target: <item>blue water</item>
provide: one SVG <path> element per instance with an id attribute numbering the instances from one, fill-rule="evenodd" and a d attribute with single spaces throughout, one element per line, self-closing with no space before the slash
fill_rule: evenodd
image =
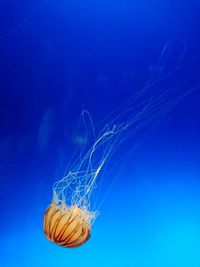
<path id="1" fill-rule="evenodd" d="M 73 266 L 154 267 L 200 267 L 200 123 L 200 89 L 195 90 L 172 107 L 169 112 L 161 113 L 158 120 L 152 122 L 136 136 L 129 133 L 128 138 L 113 154 L 103 170 L 105 178 L 100 177 L 94 196 L 97 205 L 103 201 L 99 210 L 100 214 L 94 223 L 91 239 L 82 247 L 75 249 L 66 249 L 56 246 L 45 239 L 42 227 L 43 214 L 52 199 L 52 184 L 61 177 L 74 150 L 84 137 L 76 130 L 82 109 L 87 109 L 90 113 L 95 126 L 113 110 L 143 88 L 146 82 L 153 77 L 163 76 L 168 73 L 171 80 L 169 87 L 173 90 L 179 81 L 178 96 L 192 88 L 200 86 L 199 48 L 200 44 L 200 4 L 198 0 L 184 1 L 157 1 L 153 0 L 121 1 L 110 0 L 106 1 L 74 1 L 36 0 L 27 1 L 1 0 L 0 5 L 0 179 L 1 216 L 0 221 L 0 266 L 7 267 Z M 165 63 L 159 64 L 158 58 L 162 55 L 163 48 L 170 41 L 172 46 L 164 57 Z M 185 65 L 184 70 L 177 74 L 176 69 Z M 164 84 L 160 83 L 156 90 L 168 84 L 164 78 Z M 113 116 L 120 114 L 120 109 Z M 180 83 L 186 79 L 187 83 Z"/>

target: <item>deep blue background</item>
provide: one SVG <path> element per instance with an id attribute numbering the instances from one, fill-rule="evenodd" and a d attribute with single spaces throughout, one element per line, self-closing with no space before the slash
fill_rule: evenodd
<path id="1" fill-rule="evenodd" d="M 117 106 L 131 96 L 137 88 L 142 88 L 150 76 L 151 70 L 168 40 L 175 37 L 186 45 L 185 61 L 192 61 L 187 70 L 198 74 L 198 64 L 200 41 L 200 4 L 198 0 L 184 1 L 127 0 L 81 1 L 74 0 L 64 1 L 17 1 L 1 0 L 0 6 L 0 182 L 1 215 L 0 222 L 0 265 L 6 267 L 43 266 L 54 267 L 65 266 L 162 267 L 166 266 L 177 267 L 200 267 L 200 138 L 200 91 L 187 98 L 152 128 L 151 132 L 132 154 L 129 149 L 139 140 L 129 138 L 123 149 L 123 165 L 119 151 L 111 158 L 106 168 L 114 166 L 113 176 L 108 174 L 101 185 L 100 195 L 97 199 L 100 203 L 115 178 L 116 181 L 102 205 L 99 216 L 94 225 L 91 240 L 82 247 L 74 250 L 60 248 L 48 242 L 43 235 L 42 228 L 43 212 L 51 201 L 52 185 L 63 173 L 66 165 L 80 137 L 76 135 L 77 122 L 82 109 L 86 108 L 90 112 L 95 125 Z"/>

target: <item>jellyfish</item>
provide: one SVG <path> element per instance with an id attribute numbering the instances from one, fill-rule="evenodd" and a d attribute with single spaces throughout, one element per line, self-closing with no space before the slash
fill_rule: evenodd
<path id="1" fill-rule="evenodd" d="M 199 89 L 199 69 L 188 72 L 188 64 L 179 64 L 182 59 L 182 55 L 177 57 L 177 64 L 173 70 L 164 71 L 168 65 L 172 43 L 170 40 L 165 46 L 157 62 L 152 75 L 142 89 L 135 92 L 133 96 L 123 103 L 115 110 L 111 113 L 98 125 L 94 127 L 91 117 L 88 111 L 84 110 L 81 114 L 82 121 L 84 122 L 86 133 L 85 141 L 82 147 L 75 152 L 65 171 L 64 176 L 53 185 L 53 199 L 44 214 L 43 228 L 46 238 L 57 245 L 67 248 L 73 248 L 81 246 L 89 240 L 94 222 L 99 213 L 98 210 L 94 210 L 91 204 L 91 197 L 98 185 L 98 179 L 108 160 L 111 156 L 125 141 L 134 136 L 137 141 L 136 145 L 140 142 L 148 131 L 149 127 L 154 123 L 162 119 L 182 100 Z"/>

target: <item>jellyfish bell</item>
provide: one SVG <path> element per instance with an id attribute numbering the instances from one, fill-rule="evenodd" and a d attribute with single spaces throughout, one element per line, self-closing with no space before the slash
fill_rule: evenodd
<path id="1" fill-rule="evenodd" d="M 73 248 L 78 247 L 82 245 L 90 238 L 91 232 L 91 224 L 96 214 L 91 212 L 85 207 L 80 208 L 76 205 L 71 206 L 67 206 L 65 202 L 59 203 L 58 199 L 55 192 L 54 199 L 50 205 L 45 212 L 44 217 L 43 225 L 44 233 L 47 239 L 52 242 L 60 246 L 67 248 Z"/>
<path id="2" fill-rule="evenodd" d="M 95 209 L 91 202 L 91 197 L 97 187 L 101 183 L 99 180 L 103 170 L 109 172 L 105 167 L 113 152 L 123 144 L 129 137 L 134 138 L 135 147 L 139 144 L 153 122 L 156 122 L 171 111 L 182 99 L 200 89 L 200 85 L 199 64 L 194 72 L 188 71 L 187 64 L 179 65 L 182 55 L 178 57 L 178 65 L 173 71 L 163 73 L 169 57 L 171 49 L 170 41 L 164 48 L 156 67 L 156 71 L 141 90 L 136 91 L 136 93 L 107 116 L 100 124 L 95 127 L 92 122 L 90 114 L 84 109 L 81 115 L 82 119 L 86 126 L 86 137 L 80 149 L 76 150 L 71 159 L 62 178 L 53 185 L 53 200 L 44 215 L 44 221 L 43 226 L 45 235 L 47 239 L 56 244 L 65 247 L 71 248 L 80 246 L 85 243 L 90 238 L 94 221 L 98 214 L 99 206 Z"/>

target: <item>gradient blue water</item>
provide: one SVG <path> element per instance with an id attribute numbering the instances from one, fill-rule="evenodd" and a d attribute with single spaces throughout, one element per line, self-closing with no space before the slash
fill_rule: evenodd
<path id="1" fill-rule="evenodd" d="M 63 174 L 65 166 L 75 148 L 77 123 L 81 110 L 85 108 L 90 111 L 95 123 L 101 121 L 107 113 L 124 101 L 147 81 L 167 40 L 176 36 L 178 44 L 186 45 L 185 62 L 191 61 L 187 71 L 198 74 L 199 43 L 199 17 L 200 5 L 198 1 L 113 1 L 54 1 L 11 1 L 1 0 L 0 5 L 0 117 L 1 124 L 0 139 L 0 197 L 1 201 L 0 236 L 0 265 L 5 267 L 66 266 L 165 267 L 196 267 L 200 266 L 200 179 L 200 122 L 199 91 L 187 98 L 156 124 L 148 135 L 134 151 L 130 150 L 139 140 L 130 137 L 121 149 L 110 160 L 104 172 L 114 169 L 101 184 L 97 201 L 101 202 L 105 193 L 110 190 L 101 207 L 100 214 L 94 225 L 90 242 L 77 249 L 63 249 L 52 244 L 45 239 L 42 228 L 43 213 L 52 198 L 52 184 Z M 112 179 L 116 180 L 110 191 Z M 194 77 L 194 84 L 199 82 Z M 178 75 L 177 79 L 184 79 Z M 181 52 L 184 47 L 180 45 Z"/>

